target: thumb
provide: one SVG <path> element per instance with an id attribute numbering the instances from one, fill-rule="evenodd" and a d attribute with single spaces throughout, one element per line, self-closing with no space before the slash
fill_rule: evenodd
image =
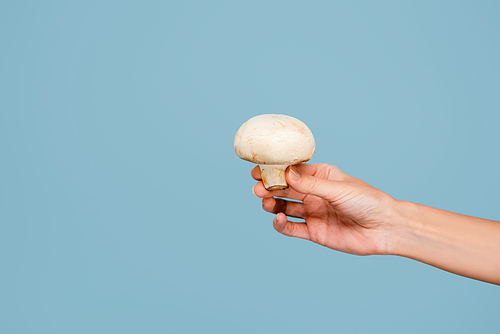
<path id="1" fill-rule="evenodd" d="M 304 194 L 308 194 L 320 197 L 326 200 L 333 202 L 342 189 L 340 186 L 341 181 L 332 181 L 320 178 L 310 175 L 302 173 L 296 168 L 291 165 L 286 173 L 286 179 L 290 187 L 296 191 Z"/>

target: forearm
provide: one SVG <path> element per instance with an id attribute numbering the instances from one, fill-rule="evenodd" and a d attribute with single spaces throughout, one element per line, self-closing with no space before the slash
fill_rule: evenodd
<path id="1" fill-rule="evenodd" d="M 414 259 L 456 274 L 500 285 L 500 222 L 467 216 L 409 202 L 398 202 L 393 220 L 390 225 L 392 229 L 390 241 L 390 253 Z"/>

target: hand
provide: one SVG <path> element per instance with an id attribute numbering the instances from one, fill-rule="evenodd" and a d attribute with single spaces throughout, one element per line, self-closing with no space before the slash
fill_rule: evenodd
<path id="1" fill-rule="evenodd" d="M 387 194 L 354 177 L 347 175 L 334 166 L 326 164 L 302 164 L 287 168 L 286 179 L 289 185 L 289 189 L 274 191 L 267 191 L 261 181 L 260 170 L 258 166 L 251 171 L 252 177 L 259 181 L 253 188 L 254 194 L 262 199 L 263 209 L 268 212 L 277 214 L 273 222 L 274 228 L 284 235 L 306 239 L 335 250 L 358 255 L 385 254 L 390 254 L 390 244 L 388 235 L 391 229 L 390 224 L 394 208 L 397 201 Z M 286 216 L 305 219 L 304 223 L 290 222 Z"/>

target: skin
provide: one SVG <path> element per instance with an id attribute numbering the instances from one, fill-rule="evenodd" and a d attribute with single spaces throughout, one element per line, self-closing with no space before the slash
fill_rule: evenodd
<path id="1" fill-rule="evenodd" d="M 500 222 L 467 216 L 406 201 L 399 201 L 361 180 L 344 173 L 334 166 L 326 164 L 302 164 L 287 168 L 286 177 L 289 189 L 274 191 L 267 191 L 262 183 L 258 166 L 251 171 L 252 177 L 258 181 L 253 190 L 254 194 L 262 199 L 262 206 L 265 211 L 276 214 L 273 225 L 277 231 L 287 236 L 305 239 L 335 250 L 357 255 L 396 255 L 410 258 L 456 274 L 495 284 L 500 284 Z M 289 221 L 287 217 L 302 218 L 304 223 Z"/>

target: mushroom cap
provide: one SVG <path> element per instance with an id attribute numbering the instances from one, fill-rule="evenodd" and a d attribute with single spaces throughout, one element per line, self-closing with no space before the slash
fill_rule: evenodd
<path id="1" fill-rule="evenodd" d="M 237 132 L 234 139 L 234 148 L 236 153 L 240 158 L 257 164 L 274 165 L 293 165 L 310 160 L 314 154 L 315 150 L 315 142 L 312 133 L 304 123 L 297 119 L 289 116 L 277 114 L 264 114 L 252 118 L 243 124 Z"/>

